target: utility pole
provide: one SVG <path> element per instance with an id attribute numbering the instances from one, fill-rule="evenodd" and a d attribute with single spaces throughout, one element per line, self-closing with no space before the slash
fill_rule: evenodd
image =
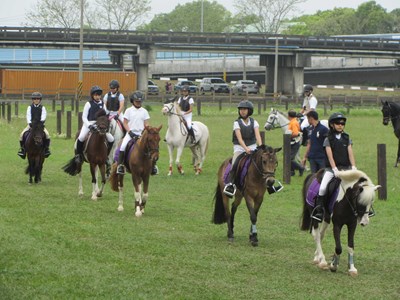
<path id="1" fill-rule="evenodd" d="M 79 76 L 77 90 L 76 112 L 77 115 L 79 111 L 79 103 L 82 98 L 83 78 L 83 20 L 84 0 L 80 0 L 80 34 L 79 55 Z"/>

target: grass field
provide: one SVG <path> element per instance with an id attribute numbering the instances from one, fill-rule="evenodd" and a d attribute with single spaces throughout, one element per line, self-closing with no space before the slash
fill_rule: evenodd
<path id="1" fill-rule="evenodd" d="M 173 176 L 168 177 L 168 154 L 166 144 L 161 144 L 159 167 L 162 174 L 151 178 L 149 200 L 144 217 L 140 218 L 134 216 L 131 184 L 126 179 L 125 212 L 117 212 L 118 195 L 107 184 L 103 198 L 96 202 L 90 200 L 91 188 L 88 166 L 84 168 L 84 198 L 78 198 L 78 179 L 62 172 L 61 168 L 73 154 L 73 140 L 55 136 L 56 128 L 55 113 L 49 112 L 47 127 L 52 135 L 52 155 L 45 163 L 42 184 L 28 186 L 28 176 L 23 173 L 27 163 L 17 156 L 19 134 L 25 125 L 24 115 L 25 107 L 20 107 L 20 118 L 13 118 L 12 123 L 0 120 L 0 178 L 1 182 L 0 203 L 0 299 L 283 299 L 399 299 L 400 257 L 399 184 L 400 170 L 393 168 L 397 144 L 392 128 L 383 126 L 379 109 L 352 109 L 345 129 L 353 138 L 357 167 L 367 173 L 377 184 L 377 143 L 387 144 L 387 156 L 388 200 L 375 200 L 376 215 L 367 228 L 357 228 L 355 243 L 355 265 L 360 275 L 354 279 L 347 275 L 347 254 L 345 245 L 338 272 L 321 271 L 312 264 L 314 244 L 310 234 L 299 230 L 302 177 L 295 176 L 279 194 L 266 195 L 258 219 L 259 247 L 253 248 L 248 244 L 249 215 L 244 204 L 239 207 L 235 227 L 235 242 L 228 245 L 225 224 L 218 226 L 211 223 L 217 169 L 222 160 L 231 155 L 232 124 L 237 115 L 235 107 L 224 106 L 220 113 L 217 107 L 203 106 L 201 116 L 193 116 L 210 127 L 211 142 L 203 172 L 199 177 L 193 174 L 187 148 L 182 156 L 186 175 L 180 176 L 175 169 Z M 163 124 L 162 137 L 167 130 L 167 119 L 160 113 L 162 105 L 153 105 L 150 112 L 152 125 Z M 282 146 L 282 131 L 266 132 L 266 143 L 274 147 Z M 324 246 L 325 253 L 328 258 L 334 251 L 333 237 L 329 229 Z M 282 152 L 276 178 L 282 180 Z M 262 127 L 266 119 L 265 114 L 255 116 Z"/>

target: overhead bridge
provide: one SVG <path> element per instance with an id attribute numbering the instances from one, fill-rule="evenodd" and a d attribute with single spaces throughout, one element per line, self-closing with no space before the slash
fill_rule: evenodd
<path id="1" fill-rule="evenodd" d="M 280 35 L 253 33 L 207 33 L 185 32 L 157 32 L 83 29 L 83 49 L 109 50 L 113 62 L 117 65 L 126 68 L 126 57 L 131 68 L 138 72 L 138 87 L 142 89 L 146 88 L 147 82 L 148 65 L 154 63 L 156 51 L 182 51 L 251 54 L 260 56 L 260 65 L 265 66 L 267 75 L 266 86 L 267 90 L 272 88 L 276 52 L 278 56 L 279 79 L 278 84 L 278 90 L 288 93 L 298 93 L 303 85 L 304 67 L 311 67 L 311 56 L 319 55 L 326 56 L 342 56 L 400 58 L 400 40 L 375 37 L 331 37 Z M 25 48 L 40 48 L 79 49 L 80 43 L 80 30 L 67 28 L 23 27 L 0 27 L 0 47 Z"/>

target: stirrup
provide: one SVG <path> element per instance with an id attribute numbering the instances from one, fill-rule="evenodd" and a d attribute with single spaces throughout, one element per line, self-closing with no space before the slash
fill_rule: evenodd
<path id="1" fill-rule="evenodd" d="M 274 186 L 274 185 L 271 187 L 274 192 L 276 193 L 281 191 L 282 189 L 283 191 L 284 186 L 282 185 L 280 181 L 276 180 L 276 181 L 278 185 Z"/>
<path id="2" fill-rule="evenodd" d="M 125 173 L 125 166 L 122 164 L 121 164 L 117 166 L 117 170 L 116 173 L 120 175 L 124 175 Z"/>
<path id="3" fill-rule="evenodd" d="M 47 149 L 46 151 L 45 149 L 44 157 L 47 158 L 51 155 L 51 153 L 49 149 Z"/>
<path id="4" fill-rule="evenodd" d="M 26 153 L 24 149 L 22 148 L 18 151 L 17 155 L 21 157 L 23 159 L 27 158 L 26 157 Z"/>
<path id="5" fill-rule="evenodd" d="M 323 208 L 322 210 L 321 217 L 318 217 L 317 214 L 316 208 L 318 207 L 315 207 L 312 212 L 311 214 L 311 218 L 319 222 L 320 223 L 322 222 L 324 213 Z"/>
<path id="6" fill-rule="evenodd" d="M 83 159 L 81 154 L 76 154 L 75 157 L 75 163 L 77 164 L 81 164 L 83 163 Z"/>
<path id="7" fill-rule="evenodd" d="M 231 184 L 227 184 L 224 188 L 223 193 L 229 197 L 231 198 L 235 195 L 236 191 L 236 187 L 235 184 L 229 183 Z M 229 190 L 232 189 L 234 190 Z"/>

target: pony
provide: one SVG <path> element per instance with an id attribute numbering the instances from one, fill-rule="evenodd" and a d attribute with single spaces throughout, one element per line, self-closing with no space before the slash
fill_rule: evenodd
<path id="1" fill-rule="evenodd" d="M 106 171 L 107 151 L 108 147 L 107 145 L 106 134 L 108 131 L 110 122 L 104 110 L 102 108 L 96 115 L 96 129 L 89 132 L 88 136 L 84 144 L 84 161 L 89 163 L 92 180 L 92 195 L 91 200 L 96 201 L 100 197 L 102 197 L 104 188 L 106 181 Z M 83 197 L 82 174 L 82 164 L 77 164 L 73 157 L 62 169 L 71 176 L 79 175 L 79 184 L 78 195 Z M 100 171 L 101 177 L 101 187 L 99 188 L 97 177 L 99 171 Z"/>
<path id="2" fill-rule="evenodd" d="M 374 185 L 368 176 L 363 172 L 359 170 L 354 170 L 338 171 L 338 180 L 336 177 L 328 186 L 328 193 L 329 203 L 325 203 L 325 212 L 322 224 L 311 218 L 313 212 L 320 183 L 322 179 L 324 170 L 320 169 L 317 173 L 308 175 L 304 180 L 302 193 L 303 207 L 300 229 L 305 231 L 310 230 L 316 244 L 316 249 L 314 255 L 313 263 L 322 269 L 329 269 L 333 272 L 337 271 L 339 263 L 339 259 L 342 252 L 341 238 L 341 230 L 345 224 L 348 230 L 347 244 L 348 248 L 348 273 L 352 276 L 357 276 L 358 272 L 354 265 L 354 238 L 357 225 L 365 226 L 369 224 L 369 217 L 374 215 L 372 206 L 375 196 L 375 192 L 380 186 Z M 322 248 L 322 241 L 329 226 L 331 219 L 333 224 L 333 233 L 335 241 L 335 249 L 330 266 L 326 261 Z"/>
<path id="3" fill-rule="evenodd" d="M 218 180 L 214 197 L 214 210 L 212 220 L 213 224 L 220 224 L 227 223 L 228 230 L 227 233 L 228 241 L 233 243 L 234 237 L 234 219 L 236 211 L 244 197 L 250 216 L 251 222 L 249 240 L 252 246 L 258 246 L 257 228 L 256 225 L 258 212 L 263 201 L 264 195 L 267 189 L 273 187 L 275 180 L 275 172 L 278 162 L 276 153 L 283 148 L 274 148 L 265 145 L 261 145 L 251 154 L 238 157 L 237 172 L 235 183 L 238 188 L 233 201 L 231 211 L 229 207 L 229 198 L 223 192 L 226 178 L 231 168 L 231 158 L 225 160 L 218 169 Z"/>
<path id="4" fill-rule="evenodd" d="M 126 151 L 129 153 L 126 157 L 125 165 L 128 172 L 131 173 L 132 181 L 135 190 L 134 194 L 135 204 L 135 216 L 140 217 L 144 213 L 144 209 L 148 199 L 149 178 L 154 164 L 159 158 L 159 147 L 160 137 L 159 133 L 162 127 L 161 124 L 158 128 L 149 126 L 146 126 L 140 138 L 135 143 L 132 148 L 129 143 Z M 114 163 L 111 170 L 110 180 L 111 189 L 114 191 L 119 192 L 118 211 L 124 211 L 123 202 L 123 183 L 124 175 L 118 174 L 116 173 L 117 163 Z"/>
<path id="5" fill-rule="evenodd" d="M 209 143 L 209 131 L 207 126 L 198 121 L 194 121 L 192 126 L 196 138 L 196 142 L 194 145 L 188 137 L 187 128 L 181 115 L 181 111 L 176 101 L 165 103 L 162 109 L 162 113 L 168 117 L 168 128 L 166 133 L 165 140 L 168 146 L 169 158 L 169 169 L 168 176 L 172 175 L 173 153 L 175 148 L 177 148 L 177 153 L 175 163 L 178 171 L 182 176 L 184 173 L 183 167 L 180 162 L 180 158 L 182 154 L 184 147 L 189 147 L 192 152 L 192 161 L 195 173 L 197 175 L 201 173 L 203 164 L 204 163 Z"/>
<path id="6" fill-rule="evenodd" d="M 114 138 L 114 142 L 111 150 L 109 154 L 108 159 L 110 162 L 114 162 L 115 152 L 119 149 L 120 143 L 125 133 L 124 134 L 123 124 L 115 120 L 113 116 L 110 118 L 109 116 L 110 123 L 109 128 L 109 132 Z M 108 178 L 110 176 L 111 168 L 107 167 L 106 174 Z"/>
<path id="7" fill-rule="evenodd" d="M 29 184 L 33 184 L 33 178 L 35 183 L 40 183 L 44 160 L 45 160 L 44 151 L 45 147 L 44 146 L 45 133 L 44 132 L 44 125 L 41 121 L 32 123 L 32 127 L 26 134 L 24 138 L 25 140 L 25 147 L 27 155 L 28 161 L 28 165 L 25 171 L 26 174 L 29 174 Z"/>
<path id="8" fill-rule="evenodd" d="M 386 101 L 381 101 L 382 105 L 383 123 L 383 125 L 387 126 L 391 120 L 393 127 L 395 136 L 396 136 L 399 141 L 398 142 L 398 147 L 396 161 L 393 167 L 397 167 L 399 162 L 400 162 L 400 112 L 400 105 L 394 102 Z"/>

